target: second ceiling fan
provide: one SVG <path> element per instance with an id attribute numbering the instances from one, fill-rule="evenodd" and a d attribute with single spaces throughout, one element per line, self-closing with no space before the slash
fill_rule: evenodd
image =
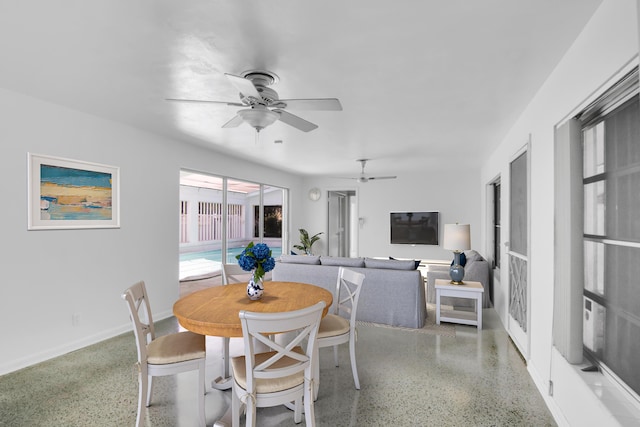
<path id="1" fill-rule="evenodd" d="M 365 164 L 371 159 L 357 159 L 356 161 L 361 163 L 361 174 L 356 177 L 348 177 L 343 179 L 353 179 L 360 183 L 365 183 L 369 181 L 375 180 L 390 179 L 394 179 L 398 176 L 370 176 L 365 174 Z"/>
<path id="2" fill-rule="evenodd" d="M 307 132 L 316 129 L 317 125 L 288 112 L 284 109 L 301 110 L 334 111 L 341 111 L 342 107 L 339 100 L 335 98 L 289 99 L 279 99 L 277 92 L 269 87 L 279 81 L 279 77 L 273 72 L 262 70 L 250 70 L 244 72 L 239 76 L 226 73 L 224 74 L 239 92 L 240 102 L 167 98 L 168 101 L 224 104 L 230 106 L 249 107 L 238 111 L 236 115 L 221 127 L 226 128 L 236 127 L 245 122 L 258 132 L 278 120 L 302 131 Z"/>

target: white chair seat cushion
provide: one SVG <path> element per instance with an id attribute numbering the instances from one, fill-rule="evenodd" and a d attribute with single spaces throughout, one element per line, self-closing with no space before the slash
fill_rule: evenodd
<path id="1" fill-rule="evenodd" d="M 150 364 L 168 364 L 196 359 L 205 357 L 205 336 L 186 331 L 167 335 L 159 337 L 148 344 L 147 349 L 148 355 L 147 362 Z"/>
<path id="2" fill-rule="evenodd" d="M 327 314 L 321 321 L 319 326 L 318 339 L 334 336 L 341 335 L 349 332 L 350 328 L 350 324 L 348 320 L 340 316 L 332 314 Z"/>
<path id="3" fill-rule="evenodd" d="M 304 376 L 302 370 L 299 373 L 276 379 L 268 379 L 256 378 L 256 393 L 272 393 L 292 388 L 304 383 Z M 245 356 L 239 356 L 231 359 L 233 371 L 233 375 L 236 382 L 240 387 L 246 390 L 246 367 Z M 300 363 L 301 362 L 288 357 L 284 357 L 272 365 L 269 369 L 276 369 Z M 258 365 L 269 358 L 273 356 L 276 352 L 255 353 L 255 365 Z M 303 355 L 305 353 L 301 347 L 296 347 L 292 350 Z"/>

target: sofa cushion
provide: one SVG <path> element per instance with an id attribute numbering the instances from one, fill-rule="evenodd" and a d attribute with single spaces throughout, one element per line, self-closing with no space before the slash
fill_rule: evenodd
<path id="1" fill-rule="evenodd" d="M 320 256 L 302 255 L 288 255 L 284 254 L 280 256 L 280 262 L 286 263 L 305 264 L 311 264 L 316 265 L 320 264 Z"/>
<path id="2" fill-rule="evenodd" d="M 320 256 L 320 264 L 323 265 L 339 266 L 348 267 L 363 267 L 365 266 L 364 262 L 364 258 L 337 257 L 333 256 Z"/>
<path id="3" fill-rule="evenodd" d="M 412 261 L 414 262 L 414 269 L 416 269 L 420 266 L 421 260 L 416 260 Z M 390 256 L 389 259 L 392 260 L 397 260 L 397 259 Z"/>
<path id="4" fill-rule="evenodd" d="M 383 259 L 365 258 L 364 260 L 366 268 L 378 268 L 382 269 L 403 270 L 415 270 L 415 262 L 412 260 L 391 260 Z"/>
<path id="5" fill-rule="evenodd" d="M 484 260 L 484 259 L 477 251 L 473 250 L 470 250 L 465 253 L 466 254 L 467 262 L 471 262 L 480 260 Z"/>

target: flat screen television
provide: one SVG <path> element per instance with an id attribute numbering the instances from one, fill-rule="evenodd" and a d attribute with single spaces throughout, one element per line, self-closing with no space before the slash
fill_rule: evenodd
<path id="1" fill-rule="evenodd" d="M 390 213 L 390 232 L 391 236 L 390 240 L 391 244 L 403 244 L 438 245 L 439 225 L 439 212 L 394 212 Z"/>

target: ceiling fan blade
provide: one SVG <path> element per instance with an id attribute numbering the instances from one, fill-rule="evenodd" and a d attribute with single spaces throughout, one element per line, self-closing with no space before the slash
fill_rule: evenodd
<path id="1" fill-rule="evenodd" d="M 251 80 L 249 80 L 243 77 L 225 73 L 225 75 L 230 81 L 238 90 L 243 96 L 248 97 L 252 97 L 258 100 L 261 100 L 261 96 Z"/>
<path id="2" fill-rule="evenodd" d="M 315 99 L 281 99 L 278 101 L 286 104 L 286 108 L 297 110 L 307 110 L 330 111 L 341 111 L 342 107 L 340 101 L 335 98 L 319 98 Z"/>
<path id="3" fill-rule="evenodd" d="M 237 127 L 244 122 L 241 116 L 237 115 L 236 116 L 223 125 L 222 128 L 226 128 Z"/>
<path id="4" fill-rule="evenodd" d="M 275 109 L 271 111 L 274 111 L 280 115 L 279 120 L 304 132 L 308 132 L 317 128 L 318 126 L 297 116 L 280 109 Z"/>
<path id="5" fill-rule="evenodd" d="M 379 177 L 368 177 L 367 176 L 368 180 L 373 180 L 390 179 L 395 179 L 398 177 L 396 176 L 381 176 Z"/>
<path id="6" fill-rule="evenodd" d="M 181 99 L 167 98 L 164 100 L 171 101 L 183 102 L 194 103 L 205 103 L 222 104 L 230 106 L 235 106 L 244 107 L 245 105 L 240 103 L 232 102 L 221 101 L 203 100 Z"/>

